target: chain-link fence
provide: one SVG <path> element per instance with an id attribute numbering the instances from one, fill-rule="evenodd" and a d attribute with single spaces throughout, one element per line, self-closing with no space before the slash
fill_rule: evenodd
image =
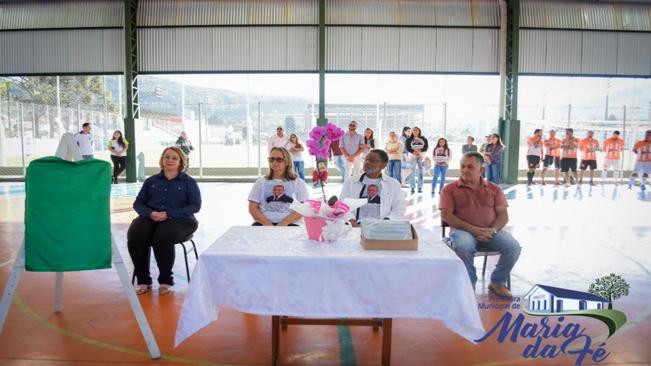
<path id="1" fill-rule="evenodd" d="M 117 76 L 53 76 L 49 77 L 31 77 L 1 78 L 0 86 L 0 176 L 23 176 L 30 161 L 45 156 L 54 155 L 61 135 L 66 132 L 75 133 L 81 130 L 81 125 L 86 122 L 92 123 L 96 157 L 110 160 L 106 145 L 114 130 L 123 130 L 122 108 L 120 103 L 109 97 L 111 84 L 115 85 L 119 82 Z"/>
<path id="2" fill-rule="evenodd" d="M 307 104 L 288 104 L 280 105 L 254 101 L 242 104 L 195 103 L 179 105 L 141 104 L 141 117 L 140 122 L 142 129 L 138 136 L 138 148 L 144 152 L 146 167 L 156 167 L 163 146 L 174 145 L 181 132 L 185 131 L 193 148 L 189 155 L 191 172 L 199 176 L 244 175 L 254 175 L 267 168 L 267 145 L 269 137 L 276 132 L 276 126 L 283 126 L 287 134 L 296 133 L 303 143 L 311 127 L 315 124 L 317 111 Z M 161 112 L 161 110 L 169 110 L 177 112 Z"/>
<path id="3" fill-rule="evenodd" d="M 136 151 L 142 155 L 149 174 L 156 170 L 162 148 L 175 144 L 182 130 L 186 132 L 195 149 L 189 154 L 191 173 L 198 176 L 251 176 L 266 171 L 267 142 L 279 126 L 283 126 L 286 134 L 296 133 L 303 143 L 316 122 L 319 106 L 306 99 L 277 97 L 260 97 L 227 91 L 213 97 L 206 88 L 188 91 L 189 87 L 166 84 L 163 79 L 145 79 L 140 84 L 140 118 L 136 123 Z M 62 132 L 79 132 L 83 122 L 92 122 L 96 158 L 111 160 L 106 145 L 114 130 L 123 130 L 123 87 L 119 76 L 54 76 L 27 78 L 0 78 L 0 176 L 22 176 L 31 159 L 54 154 Z M 358 132 L 371 127 L 378 148 L 385 147 L 390 130 L 400 134 L 404 126 L 419 126 L 432 147 L 441 136 L 447 138 L 453 155 L 459 156 L 468 136 L 475 136 L 475 144 L 480 145 L 486 135 L 497 131 L 498 109 L 496 105 L 476 105 L 469 101 L 465 104 L 399 104 L 391 103 L 357 104 L 351 103 L 325 104 L 326 118 L 345 130 L 352 119 L 359 123 Z M 536 128 L 560 130 L 569 127 L 574 128 L 576 136 L 583 137 L 588 129 L 595 131 L 595 136 L 601 142 L 615 130 L 620 130 L 625 140 L 624 169 L 631 169 L 635 160 L 629 150 L 649 127 L 650 111 L 644 108 L 576 106 L 520 105 L 521 132 L 519 168 L 526 169 L 526 139 Z M 305 151 L 304 156 L 306 172 L 314 166 L 313 160 Z"/>

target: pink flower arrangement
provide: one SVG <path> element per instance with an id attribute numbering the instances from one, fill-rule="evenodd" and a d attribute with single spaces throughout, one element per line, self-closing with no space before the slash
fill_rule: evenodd
<path id="1" fill-rule="evenodd" d="M 338 219 L 344 217 L 350 210 L 350 206 L 340 200 L 336 200 L 331 206 L 330 204 L 320 200 L 307 199 L 303 202 L 309 204 L 314 214 L 319 215 L 323 218 L 328 219 Z M 322 207 L 325 203 L 328 207 Z"/>
<path id="2" fill-rule="evenodd" d="M 325 127 L 316 126 L 310 131 L 309 135 L 310 139 L 306 143 L 309 154 L 322 159 L 328 159 L 331 142 L 339 140 L 343 136 L 344 132 L 343 130 L 332 123 L 329 122 Z"/>

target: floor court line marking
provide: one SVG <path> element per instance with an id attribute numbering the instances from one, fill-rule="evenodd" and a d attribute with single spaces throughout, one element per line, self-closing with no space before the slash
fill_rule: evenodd
<path id="1" fill-rule="evenodd" d="M 124 353 L 135 356 L 145 357 L 153 362 L 149 353 L 144 351 L 137 350 L 103 341 L 84 336 L 59 326 L 41 317 L 25 304 L 20 297 L 16 296 L 13 302 L 26 316 L 38 324 L 58 333 L 82 343 L 116 352 Z M 181 357 L 162 355 L 160 360 L 165 361 L 170 361 L 192 365 L 209 366 L 230 366 L 230 364 L 215 363 L 207 361 L 190 359 Z"/>

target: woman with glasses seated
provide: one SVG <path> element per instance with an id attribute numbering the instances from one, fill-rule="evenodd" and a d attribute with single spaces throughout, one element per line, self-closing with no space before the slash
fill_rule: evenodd
<path id="1" fill-rule="evenodd" d="M 303 201 L 308 198 L 308 192 L 304 181 L 298 178 L 292 167 L 292 161 L 289 152 L 283 147 L 273 147 L 269 154 L 269 173 L 265 176 L 258 179 L 253 186 L 248 197 L 249 205 L 249 211 L 254 221 L 253 226 L 297 226 L 296 222 L 301 219 L 301 215 L 288 208 L 294 200 Z"/>
<path id="2" fill-rule="evenodd" d="M 158 281 L 160 285 L 158 291 L 161 296 L 170 293 L 174 284 L 172 269 L 175 259 L 175 244 L 181 242 L 197 230 L 198 223 L 194 215 L 201 209 L 201 196 L 199 188 L 195 180 L 184 172 L 187 167 L 187 158 L 185 154 L 179 147 L 173 146 L 164 149 L 159 161 L 161 172 L 148 178 L 144 183 L 134 203 L 133 207 L 139 216 L 132 221 L 127 233 L 127 242 L 128 250 L 134 265 L 134 272 L 137 279 L 136 293 L 140 295 L 150 291 L 152 284 L 149 268 L 150 264 L 150 253 L 152 246 L 159 271 Z"/>

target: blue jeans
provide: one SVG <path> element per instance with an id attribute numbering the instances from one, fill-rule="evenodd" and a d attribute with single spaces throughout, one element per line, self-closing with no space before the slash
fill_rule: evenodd
<path id="1" fill-rule="evenodd" d="M 440 177 L 441 178 L 439 186 L 439 193 L 442 189 L 445 184 L 446 174 L 448 167 L 447 163 L 444 165 L 435 165 L 434 168 L 433 178 L 432 185 L 432 193 L 434 193 L 437 180 Z"/>
<path id="2" fill-rule="evenodd" d="M 402 182 L 401 177 L 401 169 L 402 165 L 401 160 L 397 159 L 399 160 L 389 160 L 388 171 L 389 176 L 396 179 L 397 181 L 401 183 Z"/>
<path id="3" fill-rule="evenodd" d="M 487 180 L 496 184 L 500 184 L 501 182 L 501 162 L 493 162 L 492 164 L 488 165 L 487 164 L 486 172 L 486 176 Z"/>
<path id="4" fill-rule="evenodd" d="M 342 181 L 346 178 L 343 178 L 345 174 L 345 167 L 343 157 L 343 155 L 338 155 L 340 156 L 333 156 L 333 159 L 335 166 L 339 172 L 342 177 Z"/>
<path id="5" fill-rule="evenodd" d="M 451 243 L 453 249 L 465 265 L 471 282 L 474 286 L 477 280 L 476 269 L 474 265 L 474 257 L 478 243 L 490 248 L 501 253 L 500 257 L 494 270 L 491 275 L 491 282 L 505 285 L 511 271 L 519 257 L 521 251 L 521 247 L 518 242 L 511 234 L 504 230 L 500 230 L 489 242 L 480 242 L 469 232 L 457 229 L 452 229 L 450 236 Z"/>
<path id="6" fill-rule="evenodd" d="M 304 170 L 304 161 L 293 161 L 293 167 L 294 171 L 298 174 L 301 179 L 305 181 Z"/>
<path id="7" fill-rule="evenodd" d="M 422 158 L 416 158 L 412 163 L 412 172 L 410 175 L 410 186 L 412 191 L 414 191 L 416 183 L 415 184 L 416 170 L 418 170 L 418 190 L 422 192 L 423 182 L 423 162 Z"/>

